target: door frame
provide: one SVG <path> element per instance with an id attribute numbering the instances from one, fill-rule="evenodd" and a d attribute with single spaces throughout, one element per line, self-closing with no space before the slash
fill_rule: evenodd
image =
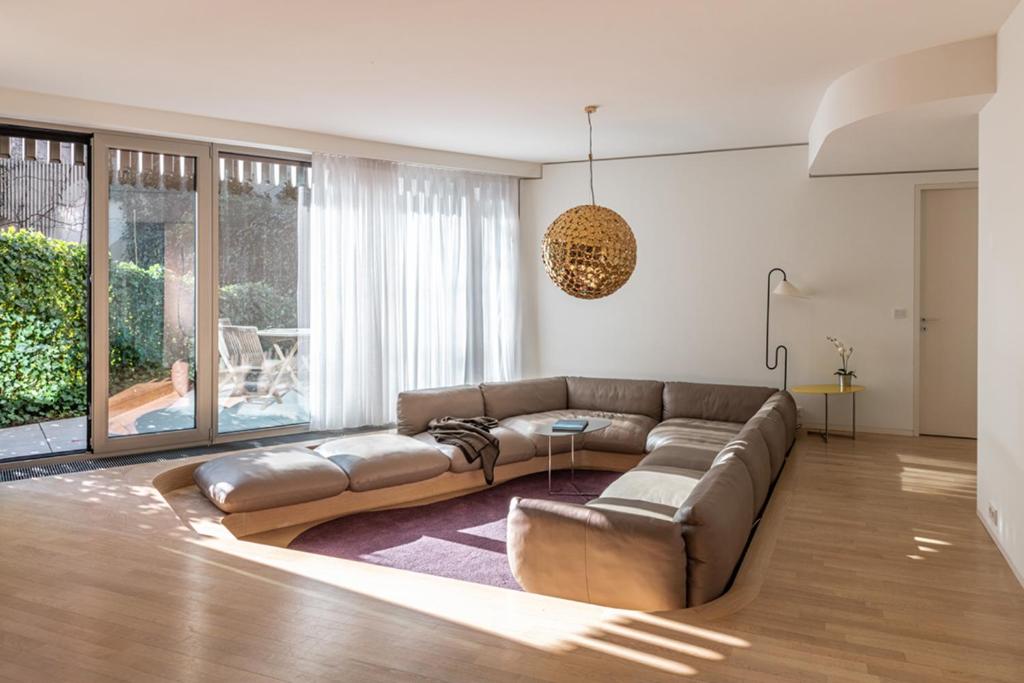
<path id="1" fill-rule="evenodd" d="M 922 275 L 921 258 L 922 230 L 922 202 L 924 192 L 933 190 L 978 189 L 979 185 L 978 180 L 942 183 L 927 183 L 915 185 L 914 259 L 913 342 L 914 353 L 913 382 L 913 436 L 920 436 L 920 381 L 921 327 L 920 321 L 922 313 L 921 296 L 921 279 Z"/>
<path id="2" fill-rule="evenodd" d="M 216 371 L 211 330 L 202 322 L 211 319 L 209 310 L 212 292 L 212 213 L 211 182 L 212 168 L 209 144 L 184 142 L 157 137 L 96 133 L 93 140 L 92 190 L 93 194 L 92 285 L 92 351 L 91 450 L 98 455 L 105 455 L 208 444 L 211 433 L 212 396 Z M 109 332 L 109 188 L 108 162 L 110 149 L 126 149 L 196 158 L 196 181 L 197 205 L 195 294 L 196 300 L 196 349 L 195 426 L 191 429 L 159 433 L 112 437 L 108 434 Z"/>
<path id="3" fill-rule="evenodd" d="M 217 344 L 219 331 L 219 296 L 215 295 L 220 288 L 220 214 L 220 158 L 223 153 L 271 160 L 311 163 L 312 157 L 308 154 L 253 148 L 241 146 L 212 144 L 209 151 L 212 168 L 210 181 L 211 211 L 211 238 L 210 253 L 212 261 L 210 279 L 212 289 L 207 324 L 211 332 L 211 342 L 214 364 L 219 363 Z M 283 436 L 310 432 L 310 422 L 289 425 L 258 428 L 224 433 L 219 432 L 219 378 L 215 374 L 211 395 L 211 420 L 208 444 L 227 443 L 249 438 Z"/>

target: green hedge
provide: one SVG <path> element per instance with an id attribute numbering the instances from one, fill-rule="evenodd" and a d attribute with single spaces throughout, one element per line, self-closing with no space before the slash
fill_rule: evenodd
<path id="1" fill-rule="evenodd" d="M 9 228 L 0 231 L 0 427 L 85 414 L 87 407 L 86 355 L 87 247 L 48 238 L 37 231 Z M 110 273 L 110 315 L 111 384 L 112 394 L 138 381 L 166 375 L 164 368 L 179 357 L 194 361 L 193 339 L 166 338 L 163 312 L 165 270 L 158 263 L 144 268 L 131 262 L 116 261 Z M 220 289 L 220 315 L 235 323 L 260 327 L 290 327 L 296 324 L 295 297 L 280 293 L 269 285 L 259 282 L 226 285 Z"/>
<path id="2" fill-rule="evenodd" d="M 83 246 L 50 239 L 38 232 L 10 228 L 0 231 L 0 426 L 84 414 L 87 406 L 85 367 L 86 350 L 86 303 L 87 253 Z"/>
<path id="3" fill-rule="evenodd" d="M 219 318 L 230 320 L 234 324 L 255 326 L 261 329 L 281 327 L 293 327 L 297 324 L 296 315 L 297 306 L 294 295 L 289 296 L 281 293 L 271 285 L 261 282 L 231 284 L 222 286 L 219 295 Z"/>

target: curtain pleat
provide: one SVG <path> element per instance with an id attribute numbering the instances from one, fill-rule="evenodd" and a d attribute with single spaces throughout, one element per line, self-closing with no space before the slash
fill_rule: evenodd
<path id="1" fill-rule="evenodd" d="M 396 398 L 401 390 L 514 379 L 520 374 L 520 329 L 518 287 L 518 193 L 515 179 L 379 161 L 316 154 L 312 163 L 312 207 L 308 243 L 310 318 L 310 410 L 313 429 L 333 429 L 394 423 Z"/>

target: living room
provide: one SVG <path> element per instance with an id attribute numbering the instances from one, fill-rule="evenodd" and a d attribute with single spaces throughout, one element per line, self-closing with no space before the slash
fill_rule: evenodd
<path id="1" fill-rule="evenodd" d="M 5 607 L 0 677 L 16 680 L 678 680 L 1021 680 L 1024 675 L 1024 463 L 1021 386 L 1018 164 L 1024 160 L 1024 12 L 1015 0 L 526 2 L 504 7 L 468 3 L 183 3 L 166 7 L 58 1 L 42 7 L 17 3 L 0 10 L 7 30 L 0 76 L 0 531 Z"/>

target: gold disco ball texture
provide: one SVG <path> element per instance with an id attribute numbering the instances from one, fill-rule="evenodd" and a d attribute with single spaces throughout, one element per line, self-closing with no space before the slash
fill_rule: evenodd
<path id="1" fill-rule="evenodd" d="M 612 294 L 628 281 L 636 265 L 636 240 L 628 224 L 619 214 L 608 208 L 594 204 L 575 206 L 561 214 L 547 229 L 542 244 L 542 256 L 547 274 L 556 285 L 571 296 L 583 299 L 598 299 Z"/>

